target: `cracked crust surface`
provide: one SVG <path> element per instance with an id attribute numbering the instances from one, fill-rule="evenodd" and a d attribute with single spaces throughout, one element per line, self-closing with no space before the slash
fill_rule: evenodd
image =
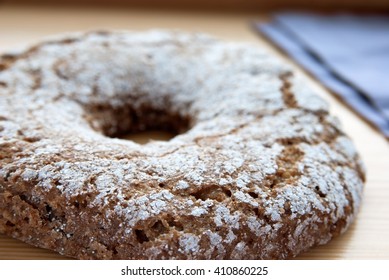
<path id="1" fill-rule="evenodd" d="M 17 53 L 2 55 L 0 63 L 0 232 L 40 247 L 51 249 L 68 256 L 83 259 L 277 259 L 290 258 L 318 244 L 324 244 L 347 229 L 359 208 L 364 178 L 364 168 L 350 140 L 343 133 L 337 120 L 329 115 L 326 103 L 316 95 L 294 70 L 257 47 L 247 44 L 222 42 L 206 35 L 164 31 L 150 31 L 142 33 L 120 32 L 94 32 L 68 35 L 45 42 Z M 149 129 L 160 128 L 182 133 L 167 142 L 156 141 L 141 145 L 114 137 L 127 132 Z"/>

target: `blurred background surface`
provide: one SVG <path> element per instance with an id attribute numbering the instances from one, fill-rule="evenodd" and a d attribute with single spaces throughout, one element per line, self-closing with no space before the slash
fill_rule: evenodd
<path id="1" fill-rule="evenodd" d="M 42 0 L 2 0 L 0 3 L 23 4 L 75 5 L 80 6 L 82 5 L 128 7 L 133 7 L 171 9 L 189 9 L 221 11 L 243 12 L 279 10 L 280 9 L 311 9 L 324 11 L 345 10 L 350 10 L 362 12 L 371 11 L 376 11 L 381 12 L 389 10 L 389 0 L 161 0 L 73 0 L 62 0 L 58 1 Z"/>

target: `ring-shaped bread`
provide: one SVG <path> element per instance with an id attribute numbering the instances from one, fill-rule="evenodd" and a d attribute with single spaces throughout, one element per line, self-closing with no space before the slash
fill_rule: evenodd
<path id="1" fill-rule="evenodd" d="M 204 35 L 165 31 L 135 32 L 92 32 L 68 35 L 47 41 L 21 51 L 2 55 L 0 63 L 0 231 L 28 243 L 80 259 L 271 259 L 290 258 L 315 245 L 323 244 L 346 230 L 358 210 L 364 179 L 363 166 L 351 142 L 342 131 L 336 119 L 329 115 L 326 103 L 313 92 L 309 84 L 292 68 L 256 46 L 243 43 L 229 43 Z M 154 128 L 170 130 L 179 135 L 168 141 L 153 141 L 144 145 L 116 138 L 124 133 Z"/>

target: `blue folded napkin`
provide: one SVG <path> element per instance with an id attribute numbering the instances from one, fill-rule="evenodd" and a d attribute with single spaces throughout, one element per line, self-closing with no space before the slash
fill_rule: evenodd
<path id="1" fill-rule="evenodd" d="M 255 23 L 256 29 L 270 39 L 332 91 L 337 94 L 358 113 L 375 126 L 389 139 L 389 16 L 335 15 L 323 15 L 289 12 L 291 13 L 278 13 L 270 23 Z"/>

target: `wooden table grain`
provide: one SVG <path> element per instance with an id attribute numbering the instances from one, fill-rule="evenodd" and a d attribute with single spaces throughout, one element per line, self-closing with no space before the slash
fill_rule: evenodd
<path id="1" fill-rule="evenodd" d="M 62 32 L 101 29 L 117 29 L 146 30 L 152 28 L 172 28 L 187 31 L 197 31 L 206 32 L 227 40 L 244 41 L 255 43 L 269 49 L 277 55 L 289 60 L 250 29 L 249 25 L 251 20 L 266 20 L 268 16 L 259 14 L 226 14 L 179 12 L 122 9 L 64 8 L 13 6 L 0 5 L 0 52 L 37 41 L 46 36 Z M 314 248 L 300 256 L 299 259 L 389 259 L 389 146 L 387 141 L 378 133 L 342 104 L 313 79 L 309 78 L 310 82 L 322 97 L 330 103 L 332 113 L 340 119 L 346 132 L 353 140 L 362 157 L 367 169 L 367 182 L 365 186 L 363 202 L 356 221 L 346 233 L 325 245 Z M 54 252 L 34 247 L 0 234 L 0 259 L 64 259 L 64 257 Z M 149 136 L 140 136 L 144 139 Z"/>

